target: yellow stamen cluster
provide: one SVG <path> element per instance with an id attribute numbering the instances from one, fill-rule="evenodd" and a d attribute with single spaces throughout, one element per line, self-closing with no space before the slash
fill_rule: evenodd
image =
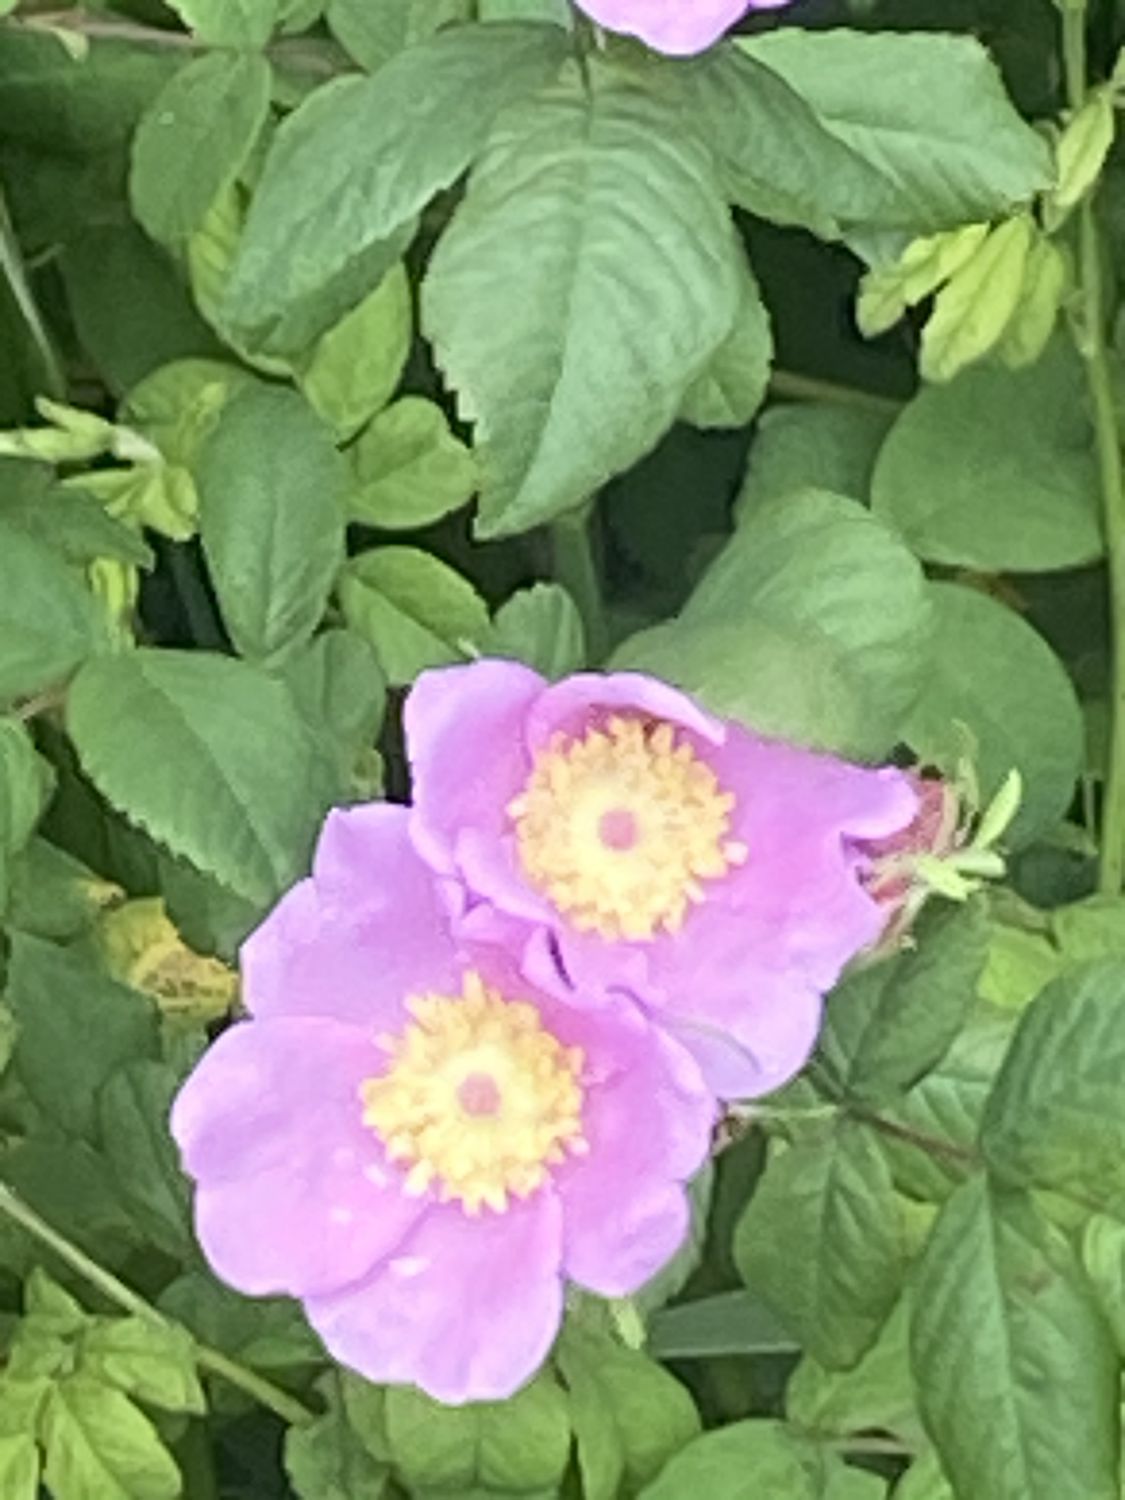
<path id="1" fill-rule="evenodd" d="M 511 1196 L 526 1198 L 546 1182 L 551 1168 L 588 1149 L 581 1126 L 583 1056 L 580 1049 L 563 1046 L 544 1026 L 534 1005 L 505 998 L 469 971 L 459 998 L 433 994 L 413 998 L 406 1004 L 413 1020 L 399 1036 L 379 1038 L 392 1059 L 385 1074 L 362 1083 L 363 1121 L 380 1135 L 390 1159 L 407 1166 L 406 1192 L 421 1195 L 432 1188 L 442 1202 L 457 1201 L 473 1216 L 484 1206 L 503 1213 Z"/>
<path id="2" fill-rule="evenodd" d="M 691 906 L 706 899 L 703 881 L 721 878 L 747 858 L 747 846 L 728 837 L 734 801 L 686 738 L 680 739 L 671 725 L 638 717 L 615 716 L 577 740 L 558 734 L 537 758 L 526 789 L 507 808 L 514 821 L 520 858 L 526 875 L 579 930 L 595 932 L 609 940 L 649 940 L 662 931 L 678 932 Z"/>

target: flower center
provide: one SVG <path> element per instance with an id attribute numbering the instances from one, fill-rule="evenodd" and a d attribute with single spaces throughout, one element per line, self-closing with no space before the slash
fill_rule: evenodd
<path id="1" fill-rule="evenodd" d="M 420 1195 L 435 1186 L 441 1202 L 458 1201 L 473 1216 L 484 1206 L 503 1213 L 510 1195 L 523 1198 L 537 1190 L 548 1178 L 550 1168 L 589 1148 L 581 1133 L 582 1050 L 565 1046 L 546 1030 L 534 1005 L 506 999 L 472 971 L 465 975 L 462 996 L 424 995 L 406 1002 L 413 1020 L 398 1036 L 379 1038 L 392 1059 L 385 1074 L 362 1083 L 363 1121 L 380 1135 L 391 1160 L 407 1165 L 406 1192 Z"/>
<path id="2" fill-rule="evenodd" d="M 526 789 L 507 808 L 514 822 L 520 858 L 526 875 L 579 930 L 595 932 L 608 939 L 651 940 L 659 931 L 676 932 L 681 926 L 691 904 L 705 900 L 704 880 L 720 878 L 747 858 L 747 846 L 728 837 L 735 798 L 725 791 L 686 738 L 678 741 L 673 726 L 636 717 L 615 717 L 576 740 L 559 734 L 537 756 Z"/>

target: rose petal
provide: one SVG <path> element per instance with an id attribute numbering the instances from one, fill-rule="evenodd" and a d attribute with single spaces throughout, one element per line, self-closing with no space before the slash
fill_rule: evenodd
<path id="1" fill-rule="evenodd" d="M 590 1147 L 588 1156 L 571 1160 L 555 1178 L 564 1209 L 565 1265 L 569 1278 L 603 1296 L 624 1296 L 646 1283 L 677 1251 L 687 1235 L 690 1215 L 683 1182 L 695 1174 L 707 1158 L 716 1119 L 716 1106 L 692 1058 L 676 1043 L 650 1027 L 643 1047 L 633 1046 L 628 1067 L 602 1086 L 588 1090 L 583 1109 L 583 1128 Z M 585 1023 L 595 1018 L 583 1011 L 578 1018 Z"/>
<path id="2" fill-rule="evenodd" d="M 197 1234 L 208 1260 L 225 1281 L 251 1295 L 328 1291 L 360 1277 L 398 1242 L 426 1205 L 401 1193 L 401 1173 L 387 1162 L 375 1134 L 361 1124 L 360 1082 L 382 1070 L 383 1057 L 362 1032 L 331 1020 L 303 1018 L 237 1024 L 216 1041 L 182 1088 L 172 1109 L 171 1126 L 187 1172 L 198 1180 L 196 1207 Z"/>
<path id="3" fill-rule="evenodd" d="M 336 1294 L 306 1301 L 307 1315 L 333 1357 L 376 1383 L 411 1383 L 446 1404 L 509 1398 L 533 1375 L 550 1351 L 562 1317 L 561 1248 L 561 1211 L 556 1195 L 546 1190 L 498 1215 L 489 1211 L 470 1218 L 456 1204 L 432 1207 L 401 1245 L 367 1279 Z"/>
<path id="4" fill-rule="evenodd" d="M 562 733 L 570 737 L 579 737 L 609 712 L 636 713 L 679 726 L 713 745 L 722 745 L 727 730 L 722 721 L 706 713 L 688 696 L 664 683 L 641 673 L 574 674 L 548 687 L 536 700 L 527 717 L 526 734 L 529 747 L 534 751 L 548 743 L 554 734 Z"/>
<path id="5" fill-rule="evenodd" d="M 641 38 L 656 50 L 672 55 L 689 55 L 701 52 L 713 43 L 750 8 L 768 8 L 784 4 L 789 0 L 581 0 L 581 8 L 593 19 L 608 29 Z"/>
<path id="6" fill-rule="evenodd" d="M 241 953 L 244 1004 L 258 1018 L 304 1015 L 330 1016 L 377 1031 L 395 1030 L 405 1021 L 404 1001 L 409 995 L 432 990 L 460 990 L 447 896 L 415 852 L 408 836 L 408 810 L 384 803 L 330 813 L 317 850 L 313 877 L 296 885 L 243 945 Z"/>
<path id="7" fill-rule="evenodd" d="M 432 670 L 419 675 L 404 706 L 404 726 L 413 780 L 412 838 L 420 854 L 435 869 L 447 875 L 456 873 L 456 847 L 459 831 L 467 826 L 498 838 L 510 829 L 506 806 L 523 786 L 531 770 L 523 733 L 524 719 L 532 703 L 545 687 L 545 680 L 532 670 L 512 661 L 483 660 L 467 666 Z"/>

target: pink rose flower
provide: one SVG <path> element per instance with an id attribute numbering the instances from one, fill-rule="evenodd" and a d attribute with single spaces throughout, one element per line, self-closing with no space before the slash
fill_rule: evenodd
<path id="1" fill-rule="evenodd" d="M 173 1104 L 172 1129 L 187 1171 L 196 1181 L 195 1215 L 199 1241 L 214 1270 L 248 1295 L 287 1294 L 300 1299 L 332 1356 L 376 1382 L 411 1382 L 444 1402 L 507 1398 L 531 1376 L 548 1353 L 560 1323 L 567 1280 L 607 1297 L 624 1296 L 647 1281 L 681 1246 L 690 1224 L 685 1185 L 706 1159 L 717 1109 L 692 1058 L 623 996 L 546 995 L 499 949 L 454 937 L 458 892 L 444 888 L 411 850 L 405 809 L 383 804 L 331 813 L 320 838 L 313 875 L 291 890 L 243 948 L 244 997 L 252 1019 L 229 1028 L 205 1054 Z"/>
<path id="2" fill-rule="evenodd" d="M 896 769 L 871 770 L 763 738 L 706 713 L 681 692 L 642 674 L 580 674 L 553 685 L 516 662 L 483 661 L 422 674 L 406 702 L 405 725 L 413 775 L 412 839 L 421 856 L 442 876 L 459 881 L 469 895 L 464 930 L 524 948 L 524 968 L 556 993 L 627 993 L 654 1009 L 699 1060 L 714 1091 L 725 1098 L 751 1098 L 774 1090 L 798 1072 L 812 1050 L 821 1022 L 822 997 L 854 956 L 880 937 L 887 912 L 862 884 L 862 842 L 891 837 L 912 822 L 918 801 L 907 777 Z"/>
<path id="3" fill-rule="evenodd" d="M 595 21 L 609 30 L 637 37 L 659 52 L 674 55 L 692 55 L 706 50 L 749 10 L 774 9 L 788 4 L 791 0 L 578 0 L 580 8 Z"/>

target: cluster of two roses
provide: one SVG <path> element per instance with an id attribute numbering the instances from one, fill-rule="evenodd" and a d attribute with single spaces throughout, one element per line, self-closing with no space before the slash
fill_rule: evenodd
<path id="1" fill-rule="evenodd" d="M 242 949 L 246 1021 L 230 1027 L 209 1050 L 178 1096 L 171 1120 L 187 1171 L 196 1179 L 197 1236 L 217 1274 L 246 1293 L 298 1296 L 332 1355 L 376 1381 L 414 1383 L 445 1402 L 506 1397 L 537 1369 L 556 1336 L 568 1281 L 610 1298 L 637 1290 L 674 1255 L 689 1229 L 686 1184 L 706 1160 L 722 1100 L 755 1098 L 781 1085 L 805 1063 L 818 1034 L 823 996 L 848 962 L 879 939 L 888 917 L 869 879 L 874 851 L 905 835 L 919 809 L 911 779 L 893 769 L 871 770 L 762 738 L 710 716 L 676 690 L 639 674 L 578 675 L 553 685 L 512 662 L 485 661 L 423 675 L 406 701 L 405 724 L 413 777 L 412 807 L 376 804 L 332 812 L 319 842 L 312 876 L 292 889 Z"/>

